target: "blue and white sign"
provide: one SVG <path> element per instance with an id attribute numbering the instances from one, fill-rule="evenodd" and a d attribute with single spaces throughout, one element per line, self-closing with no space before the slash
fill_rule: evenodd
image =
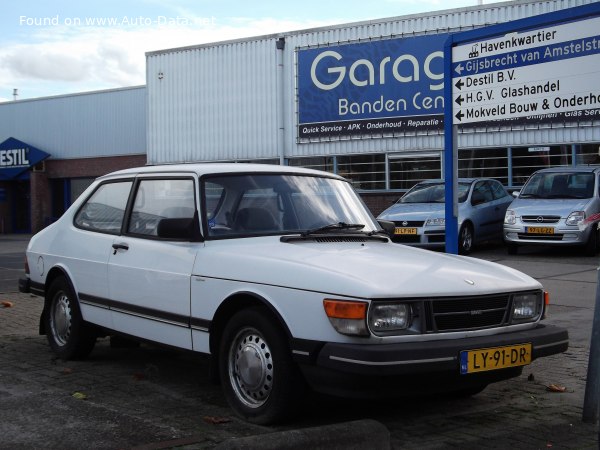
<path id="1" fill-rule="evenodd" d="M 11 137 L 0 144 L 0 180 L 5 179 L 12 179 L 17 177 L 31 167 L 42 161 L 51 155 L 37 148 Z"/>
<path id="2" fill-rule="evenodd" d="M 418 37 L 378 40 L 367 42 L 324 47 L 301 49 L 297 51 L 298 97 L 298 135 L 300 139 L 341 137 L 351 135 L 381 135 L 428 129 L 443 130 L 444 98 L 444 61 L 443 50 L 448 34 L 438 34 Z"/>
<path id="3" fill-rule="evenodd" d="M 600 92 L 598 81 L 600 77 L 600 17 L 585 19 L 556 25 L 515 32 L 454 47 L 452 53 L 454 124 L 463 124 L 499 120 L 547 122 L 555 121 L 568 122 L 600 120 Z"/>

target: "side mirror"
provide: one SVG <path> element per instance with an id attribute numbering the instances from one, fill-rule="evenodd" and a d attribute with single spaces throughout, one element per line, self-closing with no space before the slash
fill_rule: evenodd
<path id="1" fill-rule="evenodd" d="M 380 225 L 385 232 L 390 235 L 393 235 L 395 231 L 395 223 L 391 221 L 383 220 L 378 220 L 379 225 Z"/>
<path id="2" fill-rule="evenodd" d="M 518 198 L 519 194 L 520 194 L 520 190 L 516 190 L 518 191 L 513 191 L 512 194 L 513 197 Z"/>
<path id="3" fill-rule="evenodd" d="M 159 221 L 157 228 L 157 237 L 170 240 L 187 241 L 204 241 L 199 231 L 197 217 L 192 218 L 166 218 Z"/>

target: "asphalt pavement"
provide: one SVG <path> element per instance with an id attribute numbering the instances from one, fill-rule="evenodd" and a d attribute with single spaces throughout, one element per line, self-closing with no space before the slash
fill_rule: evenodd
<path id="1" fill-rule="evenodd" d="M 491 385 L 481 393 L 471 398 L 455 398 L 448 396 L 403 398 L 380 401 L 356 401 L 309 394 L 294 420 L 284 425 L 268 427 L 249 424 L 235 417 L 227 405 L 219 387 L 209 382 L 207 358 L 195 354 L 144 344 L 138 347 L 112 348 L 109 339 L 101 339 L 88 360 L 64 362 L 54 357 L 44 337 L 37 334 L 41 299 L 18 293 L 17 280 L 22 275 L 23 255 L 29 236 L 0 235 L 0 407 L 0 449 L 70 448 L 119 449 L 205 448 L 312 449 L 477 449 L 484 448 L 549 449 L 598 449 L 598 424 L 583 424 L 582 416 L 597 280 L 598 257 L 580 256 L 577 250 L 524 249 L 517 255 L 508 255 L 501 243 L 478 248 L 472 256 L 516 268 L 540 280 L 551 294 L 550 315 L 546 322 L 569 328 L 571 348 L 565 353 L 534 361 L 520 377 Z"/>

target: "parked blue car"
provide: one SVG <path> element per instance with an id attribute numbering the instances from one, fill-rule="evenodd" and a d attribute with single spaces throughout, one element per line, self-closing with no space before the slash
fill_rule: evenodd
<path id="1" fill-rule="evenodd" d="M 396 224 L 392 238 L 394 242 L 427 248 L 445 247 L 445 186 L 443 180 L 428 180 L 417 184 L 400 198 L 397 202 L 379 215 L 378 219 L 392 221 Z M 500 182 L 490 178 L 459 178 L 458 183 L 458 198 L 459 254 L 469 254 L 476 243 L 496 238 L 501 238 L 503 222 L 507 208 L 513 199 Z"/>

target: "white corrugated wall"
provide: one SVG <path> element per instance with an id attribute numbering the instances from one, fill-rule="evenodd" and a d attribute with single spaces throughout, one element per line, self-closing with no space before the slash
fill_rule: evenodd
<path id="1" fill-rule="evenodd" d="M 148 162 L 153 163 L 254 159 L 428 150 L 442 150 L 444 137 L 438 132 L 421 133 L 390 138 L 360 138 L 304 143 L 297 142 L 296 49 L 310 46 L 324 46 L 339 43 L 394 36 L 408 36 L 460 31 L 556 11 L 595 2 L 593 0 L 554 0 L 550 1 L 513 1 L 452 10 L 441 13 L 423 14 L 329 27 L 195 47 L 147 53 L 148 121 Z M 489 130 L 459 134 L 459 146 L 465 148 L 503 147 L 533 144 L 582 143 L 600 141 L 600 127 L 565 127 L 535 129 L 520 127 L 506 131 Z M 283 69 L 278 72 L 276 42 L 281 36 L 286 40 L 282 59 Z M 277 97 L 277 73 L 281 75 L 283 99 Z M 283 126 L 282 138 L 278 145 L 278 127 Z"/>
<path id="2" fill-rule="evenodd" d="M 146 150 L 146 87 L 137 87 L 42 98 L 37 99 L 0 103 L 0 143 L 12 136 L 50 154 L 52 159 L 66 159 L 144 154 Z"/>

